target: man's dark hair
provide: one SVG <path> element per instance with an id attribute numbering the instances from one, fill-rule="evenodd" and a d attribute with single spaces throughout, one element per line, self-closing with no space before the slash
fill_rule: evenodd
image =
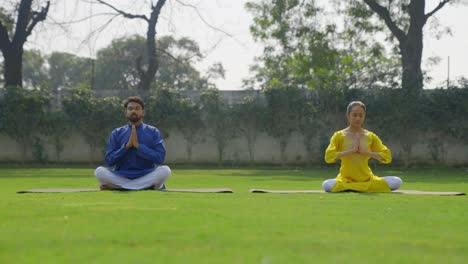
<path id="1" fill-rule="evenodd" d="M 142 109 L 144 109 L 144 103 L 142 99 L 140 97 L 136 96 L 131 96 L 127 98 L 124 103 L 124 107 L 127 108 L 128 103 L 133 102 L 137 103 L 141 105 Z"/>

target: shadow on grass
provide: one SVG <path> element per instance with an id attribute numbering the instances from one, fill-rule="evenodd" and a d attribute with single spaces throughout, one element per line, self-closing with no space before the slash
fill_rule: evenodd
<path id="1" fill-rule="evenodd" d="M 178 169 L 177 166 L 173 166 L 174 176 L 189 176 L 193 175 L 193 177 L 202 176 L 237 177 L 250 178 L 254 181 L 264 181 L 285 180 L 297 182 L 298 181 L 323 180 L 336 177 L 339 169 L 331 167 L 306 169 L 284 169 L 274 168 L 270 169 L 264 168 L 237 168 L 233 169 L 205 168 L 202 169 L 198 168 L 190 169 L 186 168 Z M 468 183 L 468 172 L 462 168 L 412 168 L 408 169 L 396 168 L 379 168 L 374 170 L 374 173 L 379 176 L 396 176 L 401 177 L 404 183 L 434 183 L 441 184 Z M 0 168 L 0 179 L 5 178 L 32 178 L 36 179 L 45 178 L 94 178 L 94 168 Z"/>
<path id="2" fill-rule="evenodd" d="M 36 179 L 45 178 L 94 178 L 94 169 L 85 169 L 67 168 L 59 169 L 55 168 L 51 169 L 40 168 L 18 169 L 6 169 L 2 168 L 0 171 L 0 179 L 5 178 L 32 178 Z"/>
<path id="3" fill-rule="evenodd" d="M 253 181 L 264 181 L 279 180 L 298 181 L 321 180 L 335 178 L 339 170 L 332 168 L 319 168 L 317 169 L 295 170 L 239 170 L 217 171 L 211 175 L 214 175 L 224 177 L 239 177 L 252 178 Z M 421 169 L 410 169 L 406 170 L 402 169 L 376 170 L 373 172 L 379 176 L 396 176 L 401 177 L 404 183 L 434 183 L 441 184 L 468 183 L 468 173 L 464 169 L 454 168 L 448 168 L 428 169 L 425 168 Z"/>

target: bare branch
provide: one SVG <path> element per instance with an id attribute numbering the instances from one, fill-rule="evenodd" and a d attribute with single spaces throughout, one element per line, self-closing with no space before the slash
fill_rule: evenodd
<path id="1" fill-rule="evenodd" d="M 214 45 L 213 45 L 204 52 L 205 57 L 206 56 L 212 53 L 220 44 L 223 40 L 222 36 L 221 38 L 218 39 Z M 238 42 L 241 46 L 246 47 L 245 45 L 239 42 Z"/>
<path id="2" fill-rule="evenodd" d="M 382 6 L 374 0 L 364 0 L 365 3 L 375 12 L 382 18 L 392 33 L 399 41 L 401 44 L 406 39 L 406 35 L 403 30 L 400 29 L 392 19 L 390 15 L 390 13 L 388 9 Z"/>
<path id="3" fill-rule="evenodd" d="M 80 46 L 87 42 L 91 40 L 91 39 L 95 34 L 100 33 L 109 25 L 111 24 L 113 20 L 117 18 L 120 15 L 118 14 L 113 14 L 114 16 L 107 21 L 106 22 L 105 24 L 97 28 L 91 32 L 89 34 L 80 44 Z"/>
<path id="4" fill-rule="evenodd" d="M 94 14 L 80 18 L 75 20 L 67 21 L 59 21 L 49 16 L 48 18 L 52 20 L 56 25 L 66 25 L 77 24 L 88 20 L 94 18 L 102 16 L 106 16 L 115 15 L 115 13 L 97 13 L 99 14 Z"/>
<path id="5" fill-rule="evenodd" d="M 32 22 L 28 26 L 26 29 L 26 39 L 32 32 L 32 31 L 38 22 L 43 21 L 46 19 L 50 4 L 50 1 L 48 1 L 46 5 L 46 6 L 41 8 L 41 11 L 37 12 L 32 12 L 32 19 L 31 17 Z"/>
<path id="6" fill-rule="evenodd" d="M 212 29 L 216 31 L 220 32 L 229 37 L 233 37 L 233 35 L 219 28 L 212 25 L 206 21 L 195 5 L 188 4 L 183 2 L 179 0 L 176 0 L 179 4 L 183 6 L 188 7 L 194 10 L 203 23 Z"/>
<path id="7" fill-rule="evenodd" d="M 155 48 L 159 51 L 175 61 L 180 64 L 184 64 L 188 62 L 190 58 L 183 60 L 181 60 L 165 50 L 160 48 Z"/>
<path id="8" fill-rule="evenodd" d="M 148 17 L 144 15 L 137 15 L 128 13 L 123 11 L 104 1 L 100 0 L 95 0 L 99 3 L 103 5 L 105 5 L 111 8 L 118 13 L 123 16 L 127 18 L 134 19 L 139 18 L 137 19 L 142 19 L 146 21 L 149 21 Z"/>
<path id="9" fill-rule="evenodd" d="M 425 20 L 426 20 L 433 15 L 438 11 L 444 6 L 451 1 L 449 0 L 442 0 L 444 1 L 440 1 L 438 5 L 430 12 L 425 15 Z"/>

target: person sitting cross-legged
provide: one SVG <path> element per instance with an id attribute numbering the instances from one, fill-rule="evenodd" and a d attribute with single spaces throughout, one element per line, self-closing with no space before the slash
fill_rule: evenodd
<path id="1" fill-rule="evenodd" d="M 374 133 L 363 128 L 363 124 L 366 116 L 366 106 L 361 101 L 354 101 L 348 105 L 346 115 L 350 126 L 334 133 L 326 150 L 325 155 L 325 161 L 328 163 L 333 163 L 340 159 L 341 163 L 338 176 L 334 179 L 325 180 L 322 184 L 323 189 L 327 192 L 354 191 L 363 192 L 389 192 L 400 188 L 402 181 L 399 177 L 393 176 L 379 177 L 374 175 L 368 164 L 368 160 L 372 158 L 384 163 L 390 163 L 392 159 L 391 152 L 382 142 L 380 138 Z"/>
<path id="2" fill-rule="evenodd" d="M 130 121 L 127 125 L 114 129 L 111 134 L 109 139 L 105 156 L 105 160 L 108 166 L 115 168 L 113 169 L 101 166 L 95 170 L 95 175 L 100 184 L 101 190 L 134 190 L 153 189 L 162 190 L 166 188 L 165 183 L 171 175 L 171 171 L 169 167 L 163 164 L 165 157 L 165 148 L 163 139 L 158 129 L 152 126 L 143 123 L 142 119 L 144 115 L 144 103 L 140 98 L 135 96 L 127 99 L 124 105 L 126 118 Z"/>

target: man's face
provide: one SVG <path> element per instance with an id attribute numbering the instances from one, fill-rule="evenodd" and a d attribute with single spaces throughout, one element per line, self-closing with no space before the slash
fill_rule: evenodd
<path id="1" fill-rule="evenodd" d="M 142 107 L 139 103 L 134 102 L 130 102 L 127 104 L 126 113 L 126 117 L 130 122 L 135 123 L 139 122 L 143 117 L 144 115 L 144 111 Z"/>

